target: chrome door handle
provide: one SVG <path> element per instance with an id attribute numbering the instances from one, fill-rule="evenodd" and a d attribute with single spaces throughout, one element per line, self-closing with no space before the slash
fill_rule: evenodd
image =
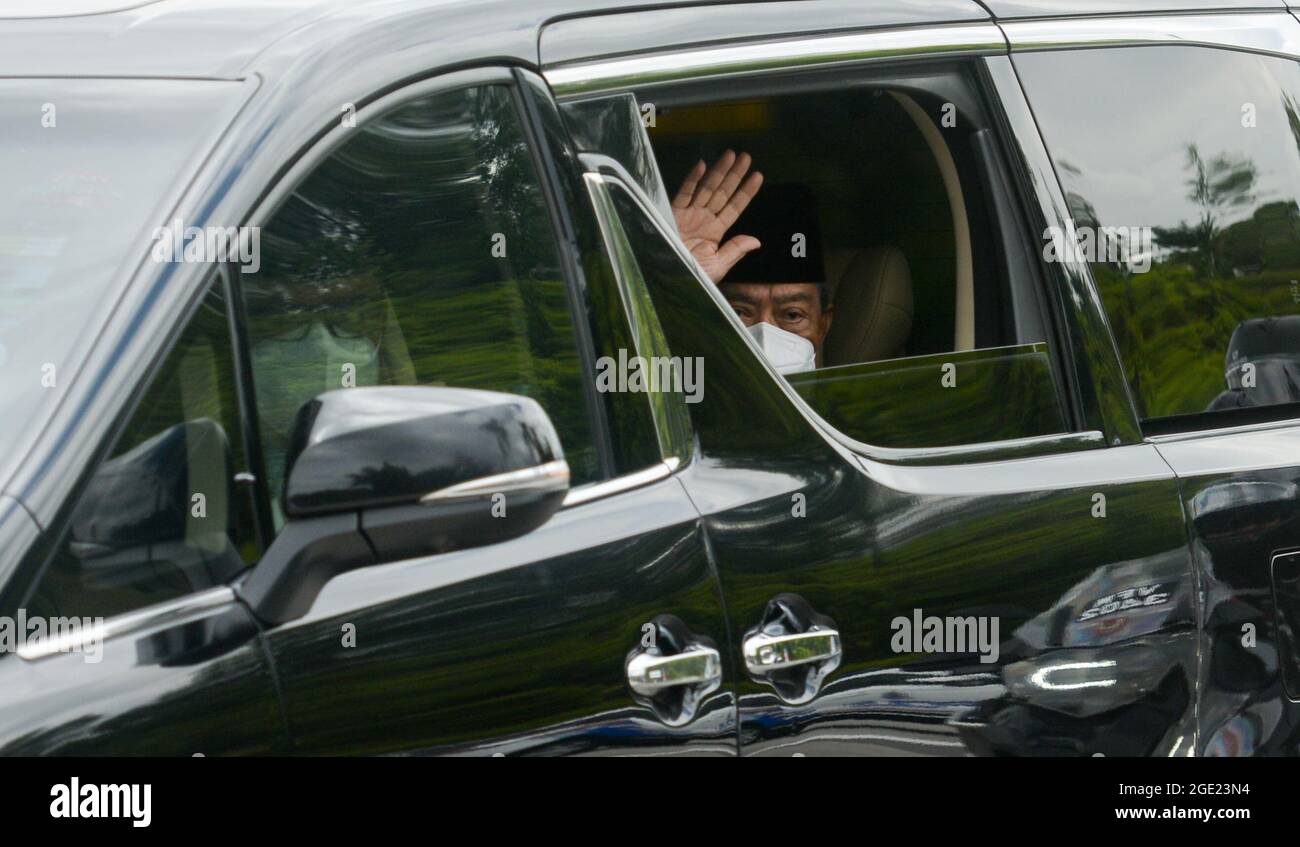
<path id="1" fill-rule="evenodd" d="M 834 620 L 816 612 L 804 598 L 791 592 L 775 595 L 767 604 L 759 624 L 748 630 L 742 640 L 741 649 L 747 671 L 756 681 L 772 686 L 780 699 L 789 704 L 798 705 L 809 702 L 816 697 L 825 681 L 839 666 L 843 657 L 842 639 Z"/>
<path id="2" fill-rule="evenodd" d="M 837 660 L 842 652 L 840 633 L 833 629 L 816 629 L 807 632 L 781 635 L 756 634 L 744 640 L 742 650 L 748 672 L 756 676 L 764 676 L 776 671 L 807 664 Z"/>
<path id="3" fill-rule="evenodd" d="M 635 693 L 650 697 L 677 686 L 702 686 L 710 688 L 721 681 L 720 652 L 711 648 L 699 646 L 682 653 L 666 656 L 659 656 L 643 653 L 636 656 L 627 664 L 626 673 L 629 685 Z"/>

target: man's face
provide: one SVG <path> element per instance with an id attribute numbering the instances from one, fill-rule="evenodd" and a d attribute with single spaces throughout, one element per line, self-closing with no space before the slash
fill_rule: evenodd
<path id="1" fill-rule="evenodd" d="M 746 327 L 765 322 L 808 339 L 819 356 L 832 319 L 832 307 L 822 308 L 817 283 L 762 283 L 724 282 L 719 286 L 723 295 Z"/>

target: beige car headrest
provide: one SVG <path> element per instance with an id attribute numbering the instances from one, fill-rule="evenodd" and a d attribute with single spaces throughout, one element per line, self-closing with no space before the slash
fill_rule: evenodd
<path id="1" fill-rule="evenodd" d="M 882 246 L 865 248 L 831 249 L 826 256 L 827 281 L 834 306 L 834 318 L 823 349 L 823 366 L 832 366 L 894 358 L 902 355 L 904 346 L 910 335 L 913 319 L 913 295 L 910 271 L 905 255 L 897 247 Z"/>

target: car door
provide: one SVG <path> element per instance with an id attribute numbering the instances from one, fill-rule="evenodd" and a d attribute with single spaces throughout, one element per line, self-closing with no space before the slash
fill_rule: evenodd
<path id="1" fill-rule="evenodd" d="M 19 598 L 0 620 L 6 655 L 0 661 L 0 752 L 11 755 L 268 755 L 288 748 L 274 679 L 258 623 L 228 585 L 261 554 L 255 507 L 247 484 L 250 468 L 242 434 L 226 276 L 212 272 L 192 316 L 177 316 L 178 336 L 158 365 L 136 386 L 138 400 L 122 425 L 114 428 L 102 460 L 89 469 L 56 523 L 41 534 L 10 535 L 11 586 Z"/>
<path id="2" fill-rule="evenodd" d="M 598 110 L 597 98 L 624 112 L 628 93 L 658 110 L 751 99 L 777 90 L 782 67 L 799 67 L 790 98 L 859 85 L 843 57 L 859 59 L 873 86 L 908 92 L 916 103 L 934 103 L 931 121 L 938 125 L 944 101 L 957 104 L 958 123 L 980 122 L 971 143 L 983 144 L 981 180 L 1001 224 L 1008 273 L 1032 279 L 1047 315 L 1040 349 L 972 350 L 880 363 L 873 373 L 888 374 L 845 406 L 809 387 L 823 376 L 789 381 L 764 362 L 715 286 L 703 277 L 655 200 L 673 192 L 640 188 L 649 171 L 589 137 L 586 150 L 624 163 L 591 159 L 642 271 L 673 355 L 701 360 L 706 374 L 701 401 L 688 407 L 699 450 L 679 476 L 699 511 L 722 583 L 740 675 L 741 752 L 747 755 L 849 754 L 858 755 L 1186 755 L 1196 750 L 1197 656 L 1196 590 L 1176 478 L 1154 446 L 1143 442 L 1112 340 L 1086 265 L 1072 259 L 1044 262 L 1038 233 L 1067 227 L 1064 202 L 1022 99 L 980 112 L 994 92 L 1008 99 L 1015 84 L 998 29 L 973 24 L 934 31 L 900 29 L 786 41 L 678 47 L 669 64 L 653 53 L 615 60 L 571 61 L 546 73 L 570 116 Z M 961 432 L 1015 432 L 1036 416 L 1011 374 L 1008 356 L 1048 377 L 1047 394 L 1064 398 L 1058 432 L 964 441 Z M 890 421 L 900 422 L 888 447 L 853 435 Z M 968 64 L 927 67 L 919 59 L 932 52 L 974 54 Z M 977 87 L 959 99 L 922 94 L 960 92 L 962 78 Z M 668 10 L 660 26 L 640 18 L 648 31 L 673 32 Z M 808 138 L 830 141 L 819 129 L 807 128 Z M 893 70 L 901 50 L 913 63 Z"/>
<path id="3" fill-rule="evenodd" d="M 1300 108 L 1300 25 L 1286 12 L 1172 18 L 1096 19 L 1064 24 L 1007 24 L 1015 64 L 1080 226 L 1143 227 L 1154 234 L 1154 246 L 1141 273 L 1124 273 L 1100 260 L 1091 264 L 1139 406 L 1143 430 L 1178 476 L 1203 599 L 1200 734 L 1206 755 L 1295 755 L 1297 751 L 1297 627 L 1300 605 L 1296 590 L 1300 540 L 1300 230 Z M 1083 75 L 1102 88 L 1120 82 L 1135 86 L 1134 96 L 1101 105 L 1091 99 L 1066 105 L 1058 94 Z M 1042 52 L 1045 45 L 1081 45 L 1105 33 L 1108 49 Z"/>
<path id="4" fill-rule="evenodd" d="M 519 393 L 536 399 L 557 429 L 574 480 L 563 509 L 544 525 L 521 538 L 454 552 L 390 561 L 339 575 L 325 584 L 304 615 L 269 628 L 267 639 L 283 698 L 293 752 L 305 754 L 736 754 L 733 680 L 724 677 L 722 642 L 726 634 L 721 595 L 697 514 L 674 472 L 690 448 L 647 395 L 596 392 L 594 375 L 601 363 L 634 356 L 651 328 L 631 324 L 589 207 L 571 205 L 576 175 L 552 158 L 545 124 L 508 69 L 449 74 L 390 94 L 358 112 L 356 127 L 338 127 L 291 172 L 257 215 L 263 234 L 262 269 L 240 277 L 259 430 L 273 499 L 282 485 L 287 425 L 299 405 L 326 388 L 372 385 L 443 385 Z M 272 504 L 277 532 L 285 525 L 280 505 Z"/>

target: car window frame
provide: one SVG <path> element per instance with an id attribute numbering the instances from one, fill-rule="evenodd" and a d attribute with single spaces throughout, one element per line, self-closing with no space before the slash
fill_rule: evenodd
<path id="1" fill-rule="evenodd" d="M 560 100 L 671 86 L 702 86 L 777 78 L 797 72 L 875 71 L 905 68 L 919 60 L 972 59 L 982 64 L 991 58 L 1009 60 L 1009 46 L 999 25 L 986 22 L 937 27 L 927 26 L 829 36 L 804 36 L 776 43 L 750 40 L 543 67 L 543 74 Z M 1052 375 L 1067 402 L 1062 410 L 1069 431 L 1025 438 L 939 447 L 883 447 L 856 440 L 829 424 L 796 393 L 791 399 L 837 442 L 862 456 L 887 463 L 928 465 L 997 461 L 1135 443 L 1142 440 L 1126 383 L 1115 384 L 1110 372 L 1122 373 L 1109 328 L 1104 322 L 1099 298 L 1078 295 L 1079 286 L 1070 278 L 1065 286 L 1045 268 L 1041 272 L 1039 291 L 1052 313 L 1046 329 L 1053 347 L 1064 360 Z M 1008 199 L 1028 213 L 1028 226 L 1045 202 L 1039 182 L 1024 174 L 1024 164 L 1016 160 L 1011 167 L 1016 196 Z M 1018 135 L 1006 136 L 1010 124 L 992 113 L 989 117 L 996 130 L 994 139 L 1013 161 L 1022 153 Z M 990 112 L 1000 112 L 1001 94 L 989 78 L 981 75 L 979 92 Z M 1101 338 L 1102 345 L 1082 343 L 1071 322 L 1082 322 L 1087 338 Z M 627 186 L 644 205 L 654 206 L 633 184 Z M 1000 228 L 1019 221 L 999 221 Z M 1105 396 L 1090 398 L 1088 389 Z M 1029 239 L 1033 232 L 1024 231 L 1021 239 Z"/>
<path id="2" fill-rule="evenodd" d="M 846 68 L 853 72 L 853 87 L 875 86 L 892 94 L 944 98 L 960 106 L 962 114 L 981 118 L 970 139 L 984 143 L 969 153 L 969 160 L 960 172 L 966 214 L 974 226 L 976 215 L 982 212 L 978 234 L 997 243 L 973 245 L 972 258 L 984 253 L 978 271 L 991 259 L 1006 286 L 1004 308 L 1029 317 L 1048 343 L 1053 387 L 1063 421 L 1061 431 L 1027 437 L 932 447 L 893 447 L 864 442 L 827 424 L 847 441 L 895 462 L 930 461 L 950 453 L 954 460 L 968 453 L 979 455 L 1004 449 L 1010 457 L 1038 450 L 1055 450 L 1071 435 L 1084 434 L 1083 446 L 1095 446 L 1094 433 L 1100 430 L 1098 414 L 1090 415 L 1081 399 L 1081 375 L 1090 371 L 1080 351 L 1072 349 L 1071 340 L 1076 334 L 1068 303 L 1051 279 L 1032 238 L 1032 208 L 1025 198 L 1023 181 L 1008 160 L 1005 123 L 996 103 L 990 103 L 991 89 L 983 67 L 954 64 L 953 60 L 928 58 L 906 65 L 884 62 L 866 67 L 836 64 L 794 75 L 786 68 L 728 79 L 728 96 L 793 95 L 803 91 L 819 93 L 833 89 Z M 716 81 L 705 79 L 679 82 L 673 89 L 679 100 L 707 103 L 716 96 Z M 952 353 L 991 351 L 1005 345 L 992 345 Z M 652 98 L 661 87 L 649 87 Z M 902 363 L 920 356 L 900 357 Z"/>
<path id="3" fill-rule="evenodd" d="M 614 469 L 610 446 L 612 438 L 610 424 L 596 393 L 593 379 L 595 354 L 589 323 L 583 311 L 583 282 L 570 250 L 571 226 L 567 224 L 554 154 L 544 137 L 536 105 L 526 91 L 526 81 L 517 67 L 501 64 L 442 72 L 376 93 L 375 97 L 355 107 L 355 128 L 335 118 L 285 166 L 258 199 L 244 221 L 247 226 L 262 226 L 271 221 L 293 191 L 350 138 L 351 131 L 373 118 L 429 95 L 489 85 L 508 87 L 543 198 L 568 299 L 578 357 L 587 373 L 580 375 L 587 415 L 600 466 L 601 478 L 573 488 L 563 503 L 565 508 L 594 500 L 627 487 L 626 477 L 633 477 L 637 486 L 653 480 L 645 471 L 619 476 Z M 254 447 L 259 468 L 266 467 L 260 436 Z M 250 364 L 245 388 L 251 401 L 256 396 Z M 248 359 L 246 325 L 240 342 L 240 355 Z M 668 472 L 667 466 L 646 468 L 656 478 Z M 241 296 L 237 304 L 242 326 L 245 306 Z M 263 491 L 269 516 L 271 492 Z M 239 269 L 235 268 L 235 287 L 239 288 Z"/>
<path id="4" fill-rule="evenodd" d="M 577 153 L 572 134 L 546 81 L 534 71 L 514 69 L 532 113 L 551 180 L 557 192 L 557 208 L 565 230 L 568 247 L 577 253 L 585 249 L 597 253 L 602 269 L 591 279 L 575 260 L 575 274 L 589 310 L 596 310 L 596 300 L 606 300 L 619 310 L 618 325 L 602 328 L 613 335 L 596 344 L 597 325 L 591 325 L 593 350 L 610 350 L 612 344 L 623 344 L 647 356 L 672 355 L 660 337 L 655 339 L 648 350 L 640 350 L 633 328 L 639 306 L 629 301 L 629 262 L 635 267 L 635 259 L 610 239 L 610 228 L 592 194 L 593 188 L 588 176 L 600 167 L 587 154 Z M 565 509 L 666 478 L 689 463 L 694 451 L 693 430 L 685 406 L 670 397 L 656 397 L 646 394 L 647 401 L 635 408 L 636 414 L 616 422 L 607 415 L 611 445 L 616 450 L 618 470 L 606 482 L 574 488 L 564 502 Z M 630 461 L 624 454 L 632 441 L 654 442 L 653 461 Z M 599 158 L 626 174 L 617 161 Z M 657 321 L 657 313 L 643 316 L 651 323 Z M 567 199 L 571 209 L 560 199 Z"/>

